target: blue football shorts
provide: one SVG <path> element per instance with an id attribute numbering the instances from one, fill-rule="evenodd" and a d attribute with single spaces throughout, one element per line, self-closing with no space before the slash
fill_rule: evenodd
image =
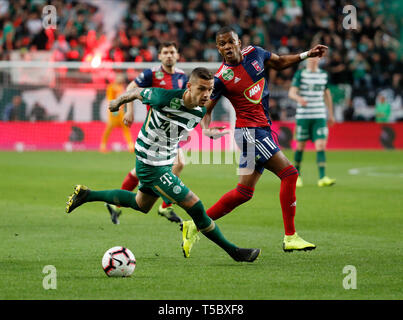
<path id="1" fill-rule="evenodd" d="M 280 150 L 278 144 L 274 141 L 271 128 L 268 126 L 266 127 L 257 127 L 255 128 L 251 127 L 235 128 L 235 133 L 234 135 L 236 143 L 241 151 L 239 166 L 240 169 L 244 169 L 253 170 L 248 174 L 250 174 L 255 170 L 261 173 L 264 171 L 264 164 Z M 248 172 L 250 171 L 240 170 L 244 172 Z"/>

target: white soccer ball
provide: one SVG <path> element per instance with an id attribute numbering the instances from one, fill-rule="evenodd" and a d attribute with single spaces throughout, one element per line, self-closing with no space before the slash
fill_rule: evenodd
<path id="1" fill-rule="evenodd" d="M 107 275 L 107 276 L 112 277 L 129 277 L 133 273 L 136 266 L 136 262 L 134 254 L 128 249 L 124 247 L 120 246 L 116 246 L 106 251 L 102 259 L 102 263 L 103 269 Z"/>

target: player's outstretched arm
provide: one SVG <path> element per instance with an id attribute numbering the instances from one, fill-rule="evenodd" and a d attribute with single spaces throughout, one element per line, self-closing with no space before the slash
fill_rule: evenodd
<path id="1" fill-rule="evenodd" d="M 216 104 L 218 100 L 210 100 L 206 105 L 207 112 L 203 118 L 200 123 L 204 135 L 205 135 L 211 138 L 212 139 L 217 139 L 229 133 L 229 130 L 222 130 L 226 128 L 224 127 L 210 127 L 212 111 Z"/>
<path id="2" fill-rule="evenodd" d="M 123 118 L 123 122 L 127 127 L 131 127 L 131 126 L 134 121 L 134 105 L 133 101 L 126 104 L 126 110 L 125 114 Z M 131 81 L 127 87 L 126 90 L 126 92 L 138 87 L 137 83 L 135 81 Z"/>
<path id="3" fill-rule="evenodd" d="M 126 92 L 138 87 L 137 83 L 135 81 L 131 81 L 127 87 L 126 88 Z M 134 105 L 133 101 L 131 102 L 130 102 L 126 104 L 127 108 L 127 112 L 130 112 L 130 110 L 133 114 L 133 109 Z"/>
<path id="4" fill-rule="evenodd" d="M 287 68 L 308 58 L 317 57 L 321 57 L 325 54 L 329 47 L 320 44 L 307 51 L 300 54 L 288 55 L 284 55 L 280 56 L 276 54 L 272 53 L 270 59 L 265 61 L 265 67 L 272 68 L 276 70 L 282 70 Z"/>
<path id="5" fill-rule="evenodd" d="M 206 104 L 205 106 L 207 110 L 206 113 L 200 123 L 202 129 L 208 129 L 209 126 L 211 122 L 211 118 L 212 112 L 217 102 L 217 100 L 212 100 L 210 99 Z"/>
<path id="6" fill-rule="evenodd" d="M 109 110 L 112 112 L 118 111 L 121 105 L 132 101 L 136 99 L 138 99 L 142 101 L 143 98 L 140 94 L 143 89 L 144 91 L 144 88 L 138 88 L 138 87 L 130 90 L 122 94 L 117 98 L 113 100 L 110 101 L 109 106 Z"/>

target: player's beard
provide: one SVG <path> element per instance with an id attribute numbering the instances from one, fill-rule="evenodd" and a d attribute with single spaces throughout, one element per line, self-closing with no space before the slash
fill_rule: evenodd
<path id="1" fill-rule="evenodd" d="M 172 68 L 175 64 L 176 62 L 173 60 L 168 60 L 164 63 L 164 67 L 165 66 L 169 68 Z"/>

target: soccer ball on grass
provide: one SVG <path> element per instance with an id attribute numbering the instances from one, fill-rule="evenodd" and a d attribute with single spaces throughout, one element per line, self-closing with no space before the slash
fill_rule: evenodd
<path id="1" fill-rule="evenodd" d="M 120 246 L 116 246 L 106 251 L 102 259 L 102 266 L 107 276 L 112 277 L 129 277 L 133 272 L 136 266 L 136 262 L 134 254 L 128 249 L 124 247 Z"/>

